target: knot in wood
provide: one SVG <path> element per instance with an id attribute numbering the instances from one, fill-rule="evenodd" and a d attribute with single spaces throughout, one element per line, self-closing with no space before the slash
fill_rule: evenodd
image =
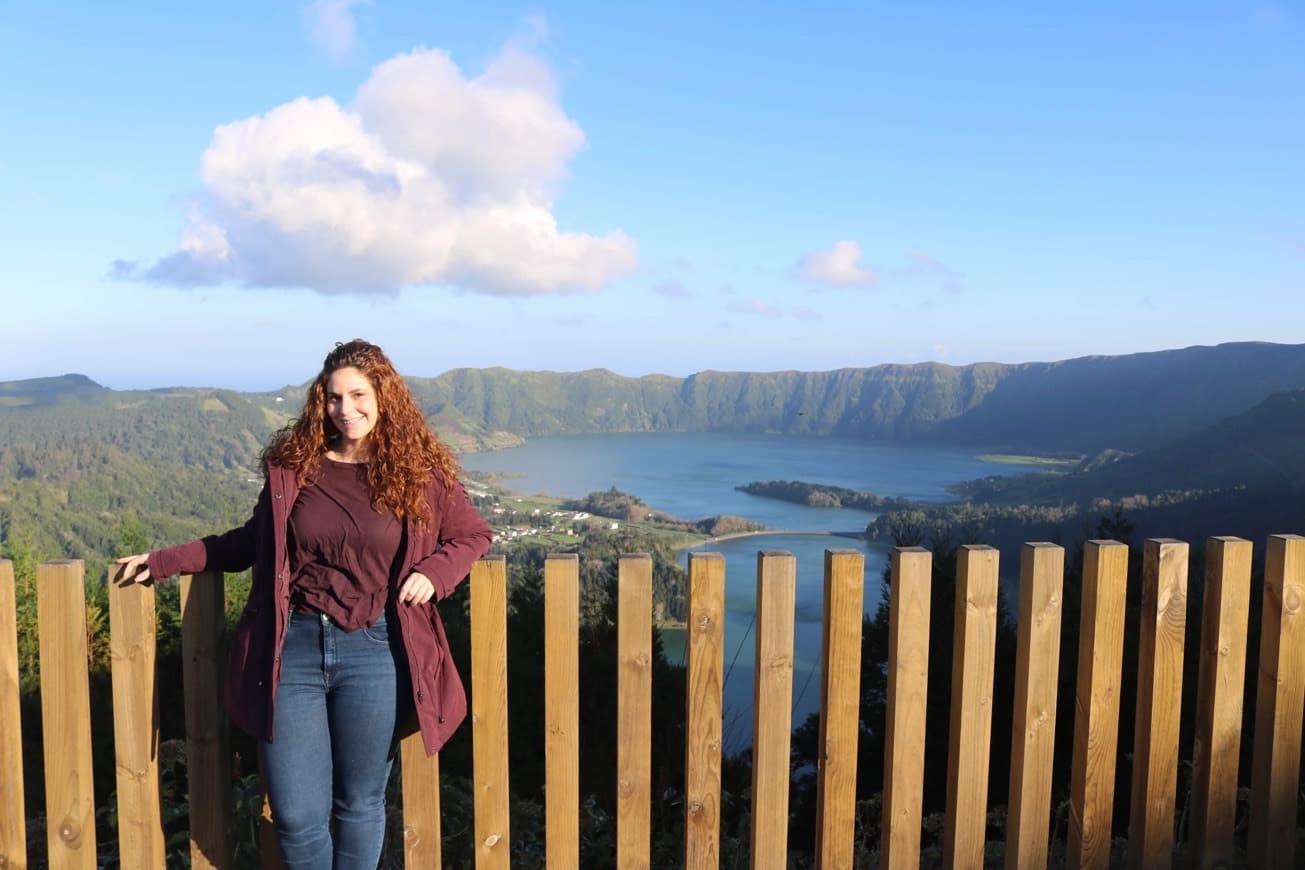
<path id="1" fill-rule="evenodd" d="M 1295 614 L 1301 609 L 1302 603 L 1302 588 L 1296 585 L 1286 586 L 1284 591 L 1283 602 L 1283 607 L 1285 612 L 1291 614 Z"/>
<path id="2" fill-rule="evenodd" d="M 792 662 L 791 657 L 780 655 L 771 659 L 766 665 L 769 670 L 779 672 L 777 671 L 791 670 L 792 666 Z"/>
<path id="3" fill-rule="evenodd" d="M 1226 657 L 1230 655 L 1230 647 L 1226 644 L 1220 646 L 1218 652 L 1221 657 Z"/>
<path id="4" fill-rule="evenodd" d="M 703 612 L 697 617 L 696 626 L 699 631 L 706 631 L 712 626 L 712 619 L 710 614 Z"/>
<path id="5" fill-rule="evenodd" d="M 73 843 L 78 839 L 80 832 L 79 827 L 71 820 L 64 820 L 61 824 L 58 830 L 60 838 L 66 843 Z"/>
<path id="6" fill-rule="evenodd" d="M 701 802 L 702 801 L 694 800 L 689 802 L 687 809 L 690 816 L 699 816 L 703 811 L 703 806 Z"/>
<path id="7" fill-rule="evenodd" d="M 502 837 L 497 833 L 492 833 L 485 839 L 483 844 L 486 849 L 491 849 L 499 843 Z"/>

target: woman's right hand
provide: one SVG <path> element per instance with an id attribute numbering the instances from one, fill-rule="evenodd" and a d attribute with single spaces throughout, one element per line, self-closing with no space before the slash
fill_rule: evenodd
<path id="1" fill-rule="evenodd" d="M 123 569 L 120 576 L 120 584 L 124 586 L 134 583 L 145 583 L 151 579 L 150 571 L 148 565 L 148 552 L 115 559 L 116 564 L 122 565 Z"/>

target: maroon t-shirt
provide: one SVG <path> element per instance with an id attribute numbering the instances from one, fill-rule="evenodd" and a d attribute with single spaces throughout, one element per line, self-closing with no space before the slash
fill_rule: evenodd
<path id="1" fill-rule="evenodd" d="M 314 610 L 325 614 L 348 632 L 373 624 L 384 609 L 403 534 L 402 524 L 390 513 L 372 508 L 365 464 L 336 462 L 323 456 L 316 481 L 300 490 L 289 518 L 289 546 L 291 572 L 291 607 L 298 610 Z"/>

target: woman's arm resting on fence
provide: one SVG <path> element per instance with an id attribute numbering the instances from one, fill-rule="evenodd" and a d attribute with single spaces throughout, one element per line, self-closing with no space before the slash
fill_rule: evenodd
<path id="1" fill-rule="evenodd" d="M 270 511 L 269 489 L 265 485 L 250 519 L 243 525 L 220 535 L 214 535 L 157 551 L 120 558 L 116 561 L 124 566 L 122 583 L 145 582 L 151 579 L 160 582 L 178 573 L 195 573 L 212 570 L 227 572 L 243 571 L 252 565 L 255 557 L 255 540 L 259 523 L 263 521 L 265 512 Z"/>
<path id="2" fill-rule="evenodd" d="M 121 585 L 128 585 L 135 583 L 144 583 L 152 579 L 148 564 L 149 553 L 142 553 L 115 559 L 116 563 L 124 566 L 121 576 Z"/>

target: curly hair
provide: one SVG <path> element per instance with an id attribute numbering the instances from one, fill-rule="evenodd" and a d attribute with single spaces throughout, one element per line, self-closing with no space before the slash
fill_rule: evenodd
<path id="1" fill-rule="evenodd" d="M 272 463 L 294 471 L 301 486 L 311 485 L 319 470 L 322 455 L 340 441 L 341 434 L 327 415 L 326 385 L 331 373 L 350 366 L 359 370 L 375 390 L 378 418 L 370 437 L 373 450 L 366 473 L 373 507 L 420 522 L 430 520 L 430 509 L 423 489 L 434 479 L 450 489 L 456 485 L 459 466 L 451 450 L 434 435 L 406 384 L 379 346 L 357 339 L 337 345 L 326 357 L 321 371 L 309 387 L 299 418 L 275 434 L 261 454 L 264 471 Z"/>

